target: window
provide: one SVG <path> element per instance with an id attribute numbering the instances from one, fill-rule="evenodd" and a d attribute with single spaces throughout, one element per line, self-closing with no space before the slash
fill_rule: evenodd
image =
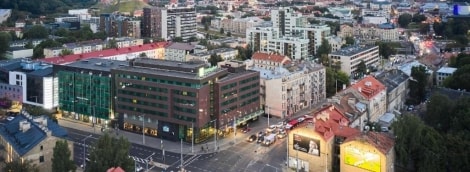
<path id="1" fill-rule="evenodd" d="M 43 150 L 43 146 L 41 144 L 40 148 L 41 152 Z"/>
<path id="2" fill-rule="evenodd" d="M 39 161 L 40 163 L 44 162 L 44 156 L 43 155 L 39 157 Z"/>

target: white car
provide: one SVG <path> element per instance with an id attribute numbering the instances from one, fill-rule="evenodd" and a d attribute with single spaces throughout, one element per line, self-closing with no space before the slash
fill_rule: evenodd
<path id="1" fill-rule="evenodd" d="M 304 121 L 306 119 L 303 117 L 298 118 L 297 120 L 299 123 Z"/>

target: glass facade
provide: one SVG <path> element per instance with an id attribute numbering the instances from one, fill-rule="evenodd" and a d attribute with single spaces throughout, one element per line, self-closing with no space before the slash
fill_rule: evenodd
<path id="1" fill-rule="evenodd" d="M 68 112 L 72 114 L 93 117 L 106 120 L 110 119 L 112 111 L 111 77 L 108 75 L 100 75 L 89 73 L 65 71 L 59 71 L 57 75 L 59 79 L 59 106 L 60 110 Z"/>

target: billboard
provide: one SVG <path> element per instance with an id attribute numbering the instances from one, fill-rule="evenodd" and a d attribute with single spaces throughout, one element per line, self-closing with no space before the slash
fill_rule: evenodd
<path id="1" fill-rule="evenodd" d="M 295 134 L 293 134 L 293 149 L 313 155 L 320 156 L 320 141 L 316 139 L 310 138 L 303 136 Z"/>
<path id="2" fill-rule="evenodd" d="M 350 147 L 345 147 L 345 151 L 344 156 L 345 164 L 353 166 L 367 170 L 374 172 L 380 172 L 381 168 L 380 159 L 380 155 L 376 153 L 365 151 L 352 147 L 348 146 Z"/>

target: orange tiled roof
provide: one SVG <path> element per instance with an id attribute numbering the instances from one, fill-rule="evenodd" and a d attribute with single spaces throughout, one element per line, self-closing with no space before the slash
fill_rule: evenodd
<path id="1" fill-rule="evenodd" d="M 369 100 L 374 97 L 380 92 L 384 90 L 385 90 L 385 86 L 379 81 L 373 77 L 374 76 L 369 75 L 350 87 L 351 88 L 359 92 L 363 96 L 367 99 Z"/>
<path id="2" fill-rule="evenodd" d="M 368 132 L 364 133 L 356 133 L 356 134 L 352 136 L 347 138 L 344 142 L 345 143 L 350 141 L 361 140 L 366 142 L 370 144 L 376 148 L 384 154 L 387 154 L 393 147 L 395 143 L 394 139 L 386 134 L 387 133 L 375 132 Z"/>
<path id="3" fill-rule="evenodd" d="M 120 167 L 113 168 L 115 167 L 113 167 L 109 169 L 108 168 L 107 172 L 126 172 Z"/>
<path id="4" fill-rule="evenodd" d="M 257 52 L 252 55 L 252 59 L 255 60 L 271 61 L 280 63 L 284 64 L 288 64 L 292 61 L 286 56 L 280 55 L 279 54 L 275 54 L 269 53 L 271 54 L 265 53 Z"/>
<path id="5" fill-rule="evenodd" d="M 313 115 L 315 120 L 314 124 L 315 126 L 315 131 L 321 135 L 322 135 L 325 140 L 328 140 L 334 136 L 337 135 L 337 136 L 348 137 L 355 134 L 359 132 L 359 130 L 352 128 L 348 127 L 350 121 L 349 121 L 347 117 L 334 106 L 330 105 L 320 110 Z"/>

